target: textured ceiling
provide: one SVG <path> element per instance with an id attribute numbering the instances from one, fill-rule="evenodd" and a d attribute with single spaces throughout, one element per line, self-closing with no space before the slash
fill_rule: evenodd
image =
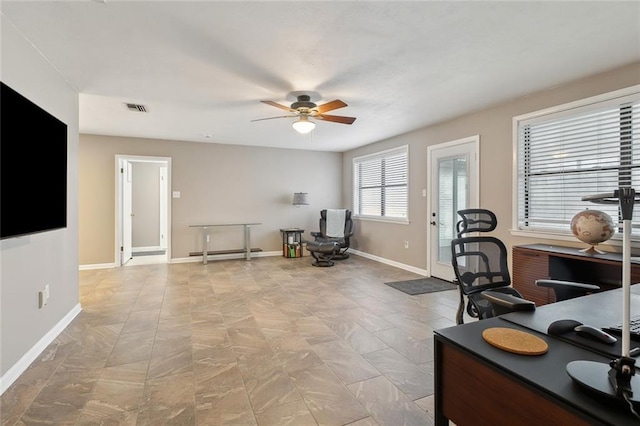
<path id="1" fill-rule="evenodd" d="M 0 7 L 6 21 L 17 28 L 47 59 L 80 94 L 80 131 L 84 133 L 330 151 L 345 151 L 579 78 L 640 60 L 640 2 L 569 2 L 303 1 L 274 2 L 218 1 L 80 1 L 40 2 L 2 0 Z M 259 100 L 270 100 L 289 105 L 293 100 L 291 92 L 309 91 L 319 104 L 339 98 L 349 105 L 330 114 L 358 117 L 353 125 L 320 122 L 309 135 L 298 135 L 290 126 L 293 119 L 285 118 L 254 122 L 250 120 L 287 114 Z M 144 103 L 150 113 L 130 112 L 124 103 Z"/>

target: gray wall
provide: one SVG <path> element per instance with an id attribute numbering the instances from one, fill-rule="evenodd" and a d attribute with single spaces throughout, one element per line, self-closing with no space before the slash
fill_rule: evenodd
<path id="1" fill-rule="evenodd" d="M 0 15 L 0 24 L 2 45 L 1 80 L 67 124 L 68 138 L 68 175 L 67 228 L 18 238 L 0 240 L 0 371 L 3 376 L 60 321 L 79 303 L 78 282 L 78 226 L 77 159 L 78 137 L 78 95 L 19 33 Z M 42 309 L 38 309 L 38 293 L 45 285 L 49 283 L 51 295 L 47 306 Z M 19 142 L 32 144 L 35 151 L 39 145 L 47 141 L 29 139 L 28 122 L 26 120 L 24 138 Z M 25 158 L 24 163 L 28 169 L 29 159 Z M 45 212 L 48 206 L 42 206 Z"/>
<path id="2" fill-rule="evenodd" d="M 305 229 L 305 238 L 312 239 L 308 232 L 317 230 L 320 209 L 341 207 L 342 154 L 334 153 L 161 140 L 156 140 L 90 135 L 82 134 L 79 139 L 80 265 L 111 264 L 115 262 L 116 207 L 115 200 L 115 155 L 171 157 L 171 190 L 180 192 L 180 198 L 171 198 L 171 258 L 176 259 L 187 258 L 190 252 L 201 251 L 201 238 L 199 232 L 188 226 L 198 224 L 261 222 L 251 230 L 252 246 L 261 248 L 265 251 L 281 251 L 281 237 L 279 229 L 291 226 Z M 208 250 L 221 250 L 242 247 L 242 231 L 238 228 L 215 230 Z M 309 192 L 310 205 L 295 208 L 291 205 L 294 192 Z"/>
<path id="3" fill-rule="evenodd" d="M 409 225 L 405 225 L 363 220 L 356 220 L 356 230 L 352 245 L 355 249 L 377 256 L 421 269 L 427 269 L 428 245 L 426 240 L 429 209 L 426 198 L 422 197 L 422 189 L 427 187 L 427 147 L 480 134 L 480 206 L 494 211 L 498 218 L 498 226 L 494 235 L 503 240 L 508 246 L 544 242 L 544 240 L 512 236 L 510 230 L 512 219 L 512 160 L 513 156 L 512 121 L 514 116 L 597 95 L 622 88 L 640 84 L 640 62 L 622 68 L 540 92 L 491 108 L 344 153 L 343 162 L 343 205 L 351 207 L 353 190 L 352 161 L 354 157 L 403 145 L 409 145 Z M 554 243 L 569 246 L 582 246 L 576 239 Z M 404 240 L 409 240 L 411 249 L 404 249 Z M 616 248 L 604 248 L 611 251 Z"/>
<path id="4" fill-rule="evenodd" d="M 132 162 L 132 212 L 134 215 L 132 218 L 132 245 L 133 249 L 140 247 L 157 247 L 160 243 L 160 169 L 161 165 L 156 163 L 136 162 Z"/>

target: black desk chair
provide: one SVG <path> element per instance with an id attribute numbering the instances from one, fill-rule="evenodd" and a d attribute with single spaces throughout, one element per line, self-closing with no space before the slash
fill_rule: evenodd
<path id="1" fill-rule="evenodd" d="M 524 299 L 512 285 L 508 267 L 506 246 L 497 238 L 489 236 L 463 236 L 470 233 L 484 233 L 493 231 L 497 225 L 497 219 L 494 213 L 485 209 L 465 209 L 457 212 L 462 219 L 457 223 L 457 238 L 451 241 L 452 264 L 460 294 L 460 302 L 456 316 L 456 324 L 462 324 L 466 303 L 466 311 L 473 318 L 484 319 L 510 312 L 535 310 L 535 302 Z M 572 282 L 546 279 L 537 281 L 537 285 L 554 288 L 557 301 L 580 296 L 599 290 L 599 286 Z"/>

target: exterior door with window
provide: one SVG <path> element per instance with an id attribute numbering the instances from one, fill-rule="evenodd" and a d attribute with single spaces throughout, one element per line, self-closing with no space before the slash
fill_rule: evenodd
<path id="1" fill-rule="evenodd" d="M 430 186 L 430 208 L 428 233 L 429 243 L 428 268 L 431 276 L 451 281 L 456 277 L 451 264 L 451 240 L 456 238 L 456 224 L 460 218 L 457 214 L 458 210 L 478 207 L 478 173 L 477 156 L 479 141 L 479 136 L 468 138 L 429 147 L 428 156 Z"/>

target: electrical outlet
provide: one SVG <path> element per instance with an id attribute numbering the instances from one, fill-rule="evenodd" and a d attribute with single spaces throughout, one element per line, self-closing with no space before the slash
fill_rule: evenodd
<path id="1" fill-rule="evenodd" d="M 409 241 L 407 240 L 405 240 L 404 245 L 405 249 L 408 249 L 409 247 Z"/>

